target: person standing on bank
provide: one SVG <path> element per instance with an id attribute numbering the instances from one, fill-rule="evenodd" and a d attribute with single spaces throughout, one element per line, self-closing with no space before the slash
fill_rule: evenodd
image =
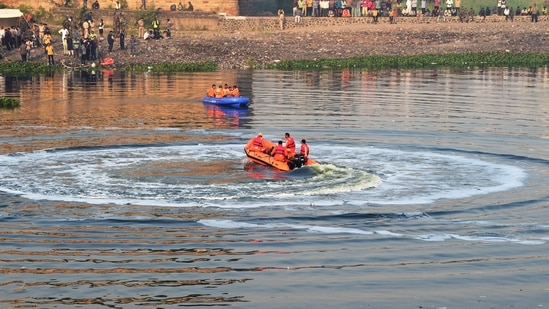
<path id="1" fill-rule="evenodd" d="M 145 23 L 144 18 L 140 18 L 137 23 L 138 25 L 138 37 L 143 38 L 145 33 L 144 25 Z"/>
<path id="2" fill-rule="evenodd" d="M 121 8 L 121 4 L 119 0 L 117 0 L 115 4 L 114 14 L 115 16 L 117 12 L 120 12 Z"/>
<path id="3" fill-rule="evenodd" d="M 99 26 L 98 25 L 100 40 L 103 40 L 104 36 L 104 24 L 105 26 L 103 19 L 100 19 Z"/>
<path id="4" fill-rule="evenodd" d="M 137 41 L 136 37 L 132 34 L 130 38 L 130 55 L 131 57 L 135 57 L 136 55 L 136 49 Z"/>
<path id="5" fill-rule="evenodd" d="M 153 38 L 156 39 L 160 39 L 160 22 L 156 16 L 152 23 L 153 33 Z"/>
<path id="6" fill-rule="evenodd" d="M 22 62 L 26 62 L 28 60 L 27 57 L 27 45 L 25 41 L 25 44 L 21 44 L 19 48 L 20 52 L 21 60 Z"/>
<path id="7" fill-rule="evenodd" d="M 284 22 L 285 18 L 284 11 L 281 9 L 278 10 L 278 14 L 279 26 L 280 30 L 284 30 Z"/>
<path id="8" fill-rule="evenodd" d="M 125 34 L 123 30 L 120 33 L 119 37 L 120 49 L 123 50 L 125 49 Z"/>
<path id="9" fill-rule="evenodd" d="M 538 22 L 539 8 L 537 7 L 537 3 L 534 3 L 532 8 L 531 11 L 531 22 Z"/>
<path id="10" fill-rule="evenodd" d="M 50 65 L 54 65 L 54 48 L 52 44 L 50 43 L 51 44 L 47 44 L 45 48 L 48 59 L 48 64 Z"/>
<path id="11" fill-rule="evenodd" d="M 108 35 L 107 37 L 108 47 L 109 45 L 108 50 L 110 52 L 114 51 L 113 50 L 114 40 L 114 35 L 112 30 L 111 30 Z"/>

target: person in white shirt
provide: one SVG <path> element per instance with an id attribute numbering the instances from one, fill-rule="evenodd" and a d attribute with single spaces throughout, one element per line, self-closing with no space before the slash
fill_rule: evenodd
<path id="1" fill-rule="evenodd" d="M 152 30 L 148 30 L 150 31 L 145 31 L 143 38 L 145 40 L 152 39 Z"/>
<path id="2" fill-rule="evenodd" d="M 69 30 L 65 28 L 63 28 L 57 32 L 60 34 L 61 34 L 61 38 L 63 43 L 63 54 L 66 55 L 68 54 L 68 49 L 67 42 L 65 39 L 68 34 L 69 34 Z"/>

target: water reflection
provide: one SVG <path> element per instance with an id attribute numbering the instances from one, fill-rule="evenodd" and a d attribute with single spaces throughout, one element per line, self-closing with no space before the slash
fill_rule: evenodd
<path id="1" fill-rule="evenodd" d="M 547 112 L 544 96 L 549 86 L 547 68 L 528 69 L 512 68 L 493 68 L 489 69 L 449 69 L 368 71 L 353 69 L 314 71 L 224 71 L 203 73 L 157 74 L 149 72 L 141 73 L 99 69 L 93 72 L 75 70 L 30 77 L 6 77 L 1 80 L 0 95 L 20 97 L 22 103 L 20 108 L 12 111 L 0 111 L 3 126 L 7 128 L 0 132 L 0 136 L 30 136 L 41 134 L 57 136 L 77 130 L 109 131 L 112 136 L 114 131 L 171 128 L 184 130 L 205 129 L 258 129 L 263 130 L 285 128 L 292 131 L 325 128 L 352 128 L 363 129 L 384 127 L 390 121 L 392 130 L 410 131 L 421 130 L 427 122 L 445 132 L 461 132 L 470 130 L 469 124 L 482 133 L 489 129 L 515 134 L 517 130 L 508 125 L 514 121 L 531 118 L 542 119 Z M 242 94 L 251 98 L 250 109 L 238 110 L 205 105 L 200 101 L 212 83 L 239 84 Z M 474 126 L 476 119 L 484 121 L 486 126 Z M 544 135 L 530 130 L 527 134 Z"/>
<path id="2" fill-rule="evenodd" d="M 225 128 L 232 125 L 232 127 L 237 128 L 243 125 L 246 121 L 246 117 L 250 115 L 250 110 L 248 107 L 242 108 L 233 108 L 221 106 L 213 104 L 204 103 L 204 106 L 207 112 L 208 117 L 209 117 L 216 128 Z"/>

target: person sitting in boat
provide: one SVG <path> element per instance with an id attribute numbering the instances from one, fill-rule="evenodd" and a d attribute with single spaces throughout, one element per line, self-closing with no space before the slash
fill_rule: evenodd
<path id="1" fill-rule="evenodd" d="M 224 87 L 223 92 L 224 90 L 223 96 L 226 97 L 230 96 L 230 90 L 228 84 L 225 84 Z"/>
<path id="2" fill-rule="evenodd" d="M 295 154 L 295 147 L 296 149 L 295 141 L 290 135 L 289 133 L 285 133 L 285 140 L 286 154 L 288 158 L 293 158 Z"/>
<path id="3" fill-rule="evenodd" d="M 216 85 L 214 84 L 212 84 L 211 89 L 210 87 L 207 91 L 207 96 L 210 97 L 215 97 L 216 87 Z"/>
<path id="4" fill-rule="evenodd" d="M 286 150 L 287 150 L 282 141 L 278 141 L 278 143 L 274 148 L 271 153 L 271 154 L 274 158 L 274 160 L 285 162 L 287 161 Z"/>
<path id="5" fill-rule="evenodd" d="M 217 89 L 215 91 L 215 97 L 218 98 L 223 98 L 224 96 L 224 90 L 222 85 L 219 85 Z"/>
<path id="6" fill-rule="evenodd" d="M 302 139 L 301 141 L 300 150 L 300 154 L 306 159 L 308 158 L 309 152 L 309 147 L 305 139 Z"/>
<path id="7" fill-rule="evenodd" d="M 239 97 L 240 95 L 240 93 L 238 88 L 235 84 L 232 88 L 231 96 L 234 97 Z"/>
<path id="8" fill-rule="evenodd" d="M 260 131 L 256 136 L 249 141 L 247 146 L 245 147 L 247 148 L 257 152 L 265 152 L 265 148 L 264 144 L 263 135 Z"/>

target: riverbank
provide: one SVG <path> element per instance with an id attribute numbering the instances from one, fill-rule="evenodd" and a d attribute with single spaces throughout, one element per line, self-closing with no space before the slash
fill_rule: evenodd
<path id="1" fill-rule="evenodd" d="M 118 41 L 114 43 L 114 52 L 107 52 L 106 40 L 101 42 L 102 56 L 114 58 L 118 65 L 149 64 L 210 61 L 216 63 L 220 69 L 242 69 L 252 67 L 260 67 L 283 60 L 326 59 L 341 59 L 360 56 L 377 55 L 426 55 L 437 54 L 502 52 L 519 53 L 539 53 L 549 51 L 549 28 L 546 20 L 537 23 L 525 22 L 499 22 L 485 23 L 479 22 L 465 23 L 453 22 L 439 23 L 434 20 L 430 23 L 364 24 L 308 28 L 295 28 L 270 32 L 262 32 L 241 30 L 229 32 L 213 31 L 173 31 L 172 38 L 157 40 L 139 40 L 135 57 L 131 57 L 128 49 L 120 50 Z M 69 56 L 63 56 L 60 38 L 56 38 L 55 43 L 57 64 L 62 59 L 69 65 L 78 65 L 79 61 Z M 42 49 L 34 49 L 30 61 L 48 62 Z M 17 51 L 4 51 L 5 61 L 20 61 Z M 126 47 L 128 47 L 129 36 L 126 36 Z"/>

